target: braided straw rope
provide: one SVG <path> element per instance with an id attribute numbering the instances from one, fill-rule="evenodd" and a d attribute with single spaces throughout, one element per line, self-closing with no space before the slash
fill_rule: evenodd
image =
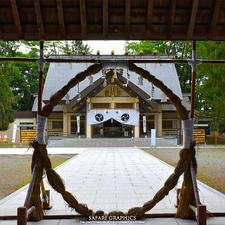
<path id="1" fill-rule="evenodd" d="M 172 92 L 162 81 L 158 79 L 148 71 L 142 68 L 137 66 L 133 63 L 130 62 L 129 65 L 129 70 L 130 70 L 140 75 L 144 78 L 146 79 L 161 90 L 163 92 L 166 94 L 170 101 L 176 108 L 182 120 L 184 120 L 188 119 L 188 112 L 184 106 L 182 105 L 181 100 L 177 95 Z"/>
<path id="2" fill-rule="evenodd" d="M 34 149 L 32 161 L 32 169 L 36 163 L 38 169 L 39 179 L 40 180 L 43 173 L 43 169 L 47 170 L 46 171 L 47 177 L 50 184 L 53 188 L 55 190 L 61 194 L 63 198 L 68 204 L 72 208 L 82 215 L 87 216 L 91 215 L 100 216 L 126 216 L 124 215 L 132 216 L 136 216 L 136 218 L 141 218 L 145 213 L 151 209 L 168 194 L 170 190 L 174 188 L 183 172 L 187 173 L 191 160 L 195 160 L 195 153 L 194 144 L 188 149 L 182 149 L 180 152 L 180 159 L 172 175 L 169 176 L 164 185 L 155 195 L 152 200 L 148 201 L 141 207 L 136 207 L 129 209 L 127 213 L 119 211 L 113 211 L 108 214 L 103 213 L 105 212 L 100 210 L 95 212 L 87 207 L 87 205 L 78 202 L 74 196 L 70 192 L 66 191 L 64 184 L 60 176 L 53 169 L 47 152 L 46 145 L 40 144 L 36 141 L 30 144 Z M 49 103 L 45 105 L 41 113 L 42 116 L 48 117 L 51 113 L 55 105 L 57 105 L 70 89 L 83 80 L 87 77 L 100 71 L 103 67 L 99 64 L 93 64 L 84 71 L 79 73 L 60 90 L 53 95 L 50 99 Z M 168 96 L 170 100 L 175 106 L 181 118 L 184 120 L 188 118 L 188 112 L 182 104 L 180 98 L 177 96 L 169 89 L 159 80 L 157 79 L 147 71 L 139 67 L 132 63 L 129 64 L 129 69 L 139 74 L 159 88 Z M 32 194 L 32 196 L 40 195 L 40 191 Z M 35 204 L 34 201 L 29 204 Z M 36 208 L 37 206 L 40 204 L 36 204 Z"/>
<path id="3" fill-rule="evenodd" d="M 65 186 L 60 176 L 53 169 L 47 152 L 46 145 L 40 144 L 36 141 L 30 144 L 34 149 L 32 164 L 32 169 L 36 163 L 38 164 L 38 168 L 47 170 L 46 171 L 47 176 L 49 184 L 53 187 L 54 191 L 55 190 L 62 195 L 63 199 L 68 203 L 68 205 L 82 215 L 86 216 L 93 215 L 103 215 L 107 216 L 103 211 L 98 211 L 94 213 L 93 210 L 89 209 L 85 204 L 78 202 L 74 196 L 70 193 L 66 191 Z M 175 187 L 179 178 L 185 170 L 187 170 L 191 160 L 195 159 L 195 154 L 194 143 L 190 149 L 182 149 L 180 152 L 180 159 L 178 162 L 177 166 L 174 170 L 173 174 L 171 174 L 164 184 L 164 185 L 155 195 L 152 200 L 148 201 L 141 207 L 136 207 L 129 209 L 127 213 L 122 212 L 118 211 L 109 212 L 108 216 L 123 216 L 123 215 L 136 216 L 136 218 L 141 218 L 144 214 L 146 212 L 150 210 L 169 193 L 169 191 Z"/>
<path id="4" fill-rule="evenodd" d="M 94 64 L 90 66 L 84 71 L 79 73 L 73 78 L 62 88 L 58 91 L 52 96 L 51 97 L 48 104 L 45 105 L 42 110 L 41 115 L 47 117 L 51 114 L 53 109 L 61 100 L 69 91 L 72 88 L 82 81 L 87 77 L 94 74 L 98 73 L 102 68 L 103 67 L 99 64 Z"/>

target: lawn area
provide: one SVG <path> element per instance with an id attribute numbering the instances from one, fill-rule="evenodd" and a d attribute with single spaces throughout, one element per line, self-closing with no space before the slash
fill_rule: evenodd
<path id="1" fill-rule="evenodd" d="M 28 148 L 29 146 L 29 144 L 25 144 L 24 142 L 24 144 L 20 143 L 0 143 L 0 148 Z"/>
<path id="2" fill-rule="evenodd" d="M 196 155 L 198 166 L 197 179 L 198 179 L 204 183 L 205 183 L 211 187 L 225 194 L 225 149 L 221 149 L 217 148 L 213 149 L 205 149 L 201 148 L 200 150 L 197 146 L 196 151 Z M 148 149 L 143 148 L 142 151 L 143 150 L 149 153 L 167 163 L 175 167 L 179 159 L 179 149 Z"/>
<path id="3" fill-rule="evenodd" d="M 27 155 L 0 155 L 0 188 L 1 186 L 0 193 L 0 199 L 1 199 L 20 188 L 29 182 L 31 178 L 31 172 L 30 168 L 31 164 L 31 157 L 33 156 Z M 75 155 L 50 155 L 50 157 L 52 164 L 54 168 L 61 164 L 67 160 L 74 156 Z"/>

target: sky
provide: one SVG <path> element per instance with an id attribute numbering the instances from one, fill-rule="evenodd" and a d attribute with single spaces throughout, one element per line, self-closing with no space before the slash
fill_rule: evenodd
<path id="1" fill-rule="evenodd" d="M 84 44 L 88 44 L 90 47 L 92 51 L 92 54 L 96 54 L 98 49 L 100 52 L 100 54 L 105 55 L 110 55 L 112 50 L 114 50 L 114 54 L 117 55 L 124 54 L 125 52 L 125 45 L 126 41 L 83 41 Z M 21 45 L 20 50 L 24 52 L 27 52 L 27 50 L 25 46 L 23 45 Z"/>
<path id="2" fill-rule="evenodd" d="M 92 50 L 92 54 L 96 54 L 97 50 L 99 50 L 101 55 L 106 54 L 111 54 L 111 51 L 114 50 L 115 55 L 124 54 L 125 52 L 125 41 L 83 41 L 84 43 L 89 45 L 93 51 Z"/>

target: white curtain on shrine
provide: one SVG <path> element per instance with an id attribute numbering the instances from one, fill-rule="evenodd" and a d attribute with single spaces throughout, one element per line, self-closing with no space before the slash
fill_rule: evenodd
<path id="1" fill-rule="evenodd" d="M 123 124 L 138 126 L 139 124 L 139 112 L 135 110 L 130 110 L 120 109 L 122 110 L 116 109 L 108 109 L 104 110 L 91 110 L 87 112 L 87 125 L 89 125 L 98 124 L 106 121 L 112 118 L 113 119 Z"/>

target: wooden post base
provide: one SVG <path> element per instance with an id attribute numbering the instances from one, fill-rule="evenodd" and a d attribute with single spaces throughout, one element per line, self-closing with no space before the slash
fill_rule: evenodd
<path id="1" fill-rule="evenodd" d="M 192 210 L 195 215 L 195 217 L 197 221 L 197 225 L 206 225 L 207 212 L 206 207 L 207 206 L 203 205 L 199 204 L 200 205 L 196 205 L 198 206 L 196 207 L 192 205 L 189 205 L 190 209 Z"/>
<path id="2" fill-rule="evenodd" d="M 204 205 L 198 205 L 197 208 L 197 216 L 196 214 L 197 224 L 200 225 L 206 225 L 206 214 L 207 216 L 206 212 L 207 214 L 206 210 L 206 206 Z"/>
<path id="3" fill-rule="evenodd" d="M 17 225 L 27 225 L 27 208 L 25 207 L 21 207 L 17 208 Z"/>

